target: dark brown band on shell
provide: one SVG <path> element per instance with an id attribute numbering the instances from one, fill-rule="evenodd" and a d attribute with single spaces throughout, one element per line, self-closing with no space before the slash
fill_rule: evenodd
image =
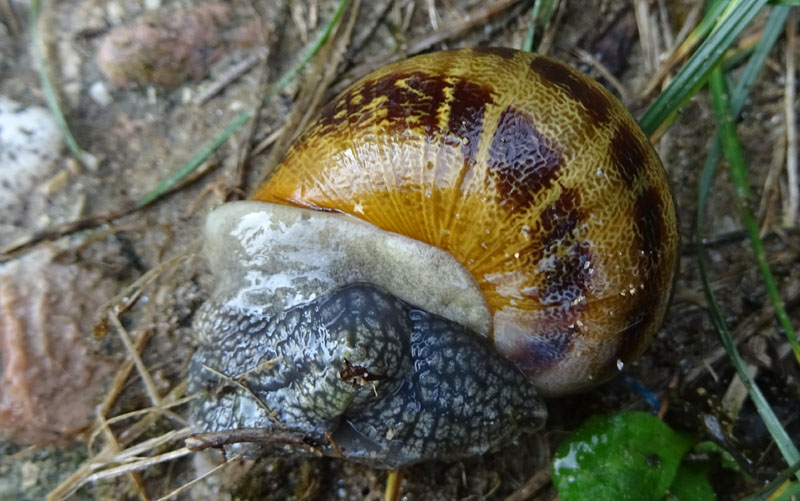
<path id="1" fill-rule="evenodd" d="M 579 101 L 583 106 L 591 121 L 599 123 L 605 122 L 609 119 L 611 104 L 600 86 L 588 79 L 576 70 L 547 58 L 537 57 L 531 61 L 531 69 L 538 74 L 544 84 L 558 87 L 566 93 L 569 98 Z"/>
<path id="2" fill-rule="evenodd" d="M 548 138 L 539 133 L 530 115 L 509 105 L 502 113 L 499 119 L 489 152 L 488 166 L 490 173 L 497 179 L 498 199 L 511 201 L 515 209 L 523 210 L 533 204 L 538 193 L 550 187 L 558 176 L 559 171 L 563 166 L 563 158 Z"/>

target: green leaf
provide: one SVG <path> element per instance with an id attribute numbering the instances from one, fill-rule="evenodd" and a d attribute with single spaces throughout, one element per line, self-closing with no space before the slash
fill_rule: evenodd
<path id="1" fill-rule="evenodd" d="M 679 467 L 676 475 L 664 501 L 713 501 L 716 499 L 713 489 L 710 484 L 708 476 L 709 467 L 709 463 L 691 463 L 683 462 Z"/>
<path id="2" fill-rule="evenodd" d="M 535 0 L 525 40 L 523 41 L 522 50 L 529 52 L 537 50 L 542 38 L 542 34 L 536 35 L 537 28 L 543 33 L 545 28 L 551 21 L 554 10 L 554 0 Z"/>
<path id="3" fill-rule="evenodd" d="M 694 448 L 693 453 L 719 456 L 721 466 L 726 469 L 738 472 L 742 472 L 741 468 L 732 455 L 726 450 L 715 443 L 710 441 L 699 442 Z"/>
<path id="4" fill-rule="evenodd" d="M 765 4 L 767 0 L 742 0 L 730 9 L 722 18 L 716 28 L 706 40 L 695 52 L 677 74 L 670 84 L 659 96 L 640 119 L 639 123 L 644 132 L 649 136 L 653 134 L 662 122 L 703 85 L 708 74 L 738 36 L 747 26 Z"/>
<path id="5" fill-rule="evenodd" d="M 795 501 L 800 495 L 800 483 L 796 482 L 786 482 L 770 499 L 770 501 Z"/>
<path id="6" fill-rule="evenodd" d="M 693 441 L 689 436 L 674 431 L 667 425 L 652 415 L 642 412 L 630 412 L 607 417 L 592 417 L 577 430 L 561 445 L 555 454 L 553 480 L 561 501 L 584 499 L 647 500 L 662 499 L 672 483 L 682 457 L 691 448 Z"/>

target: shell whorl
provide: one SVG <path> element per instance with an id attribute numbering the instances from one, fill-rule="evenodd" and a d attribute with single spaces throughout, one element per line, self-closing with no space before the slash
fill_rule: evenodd
<path id="1" fill-rule="evenodd" d="M 662 165 L 637 124 L 615 97 L 580 72 L 547 58 L 508 49 L 469 49 L 428 54 L 393 64 L 364 77 L 332 101 L 292 146 L 278 170 L 252 197 L 256 200 L 349 213 L 379 227 L 447 250 L 471 272 L 483 292 L 493 316 L 493 330 L 488 333 L 498 350 L 528 375 L 545 394 L 582 389 L 612 375 L 619 365 L 636 359 L 657 330 L 667 307 L 677 260 L 678 235 L 674 207 Z"/>

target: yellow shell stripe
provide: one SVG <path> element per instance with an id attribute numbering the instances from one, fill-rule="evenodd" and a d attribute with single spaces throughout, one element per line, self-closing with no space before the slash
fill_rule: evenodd
<path id="1" fill-rule="evenodd" d="M 540 387 L 577 389 L 614 372 L 618 359 L 625 363 L 638 356 L 657 329 L 665 312 L 677 257 L 678 236 L 673 206 L 663 169 L 648 141 L 623 106 L 597 83 L 573 69 L 546 58 L 507 49 L 469 49 L 421 56 L 386 67 L 360 80 L 324 108 L 319 118 L 302 134 L 272 178 L 257 191 L 255 199 L 345 212 L 378 226 L 448 250 L 470 270 L 480 286 L 494 315 L 494 341 L 499 350 L 537 381 Z"/>

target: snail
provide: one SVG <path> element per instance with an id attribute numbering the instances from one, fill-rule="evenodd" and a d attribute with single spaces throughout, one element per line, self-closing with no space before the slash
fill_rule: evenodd
<path id="1" fill-rule="evenodd" d="M 217 287 L 195 321 L 199 347 L 189 367 L 189 391 L 202 393 L 190 409 L 195 449 L 223 444 L 248 455 L 262 453 L 267 444 L 339 456 L 378 467 L 395 468 L 427 460 L 452 460 L 495 450 L 543 427 L 547 413 L 542 397 L 582 391 L 605 381 L 640 355 L 660 325 L 667 307 L 677 263 L 678 236 L 675 212 L 664 170 L 649 142 L 622 104 L 601 86 L 575 69 L 546 57 L 502 48 L 441 51 L 391 64 L 359 80 L 324 107 L 316 120 L 298 137 L 275 172 L 247 201 L 225 204 L 210 213 L 205 227 L 206 251 Z"/>

